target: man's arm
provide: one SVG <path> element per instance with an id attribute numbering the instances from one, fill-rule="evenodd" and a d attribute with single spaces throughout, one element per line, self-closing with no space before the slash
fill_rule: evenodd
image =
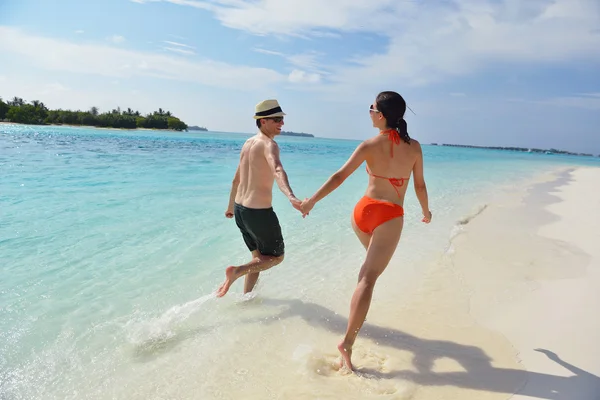
<path id="1" fill-rule="evenodd" d="M 290 186 L 287 175 L 281 162 L 279 148 L 276 142 L 272 141 L 265 146 L 265 156 L 278 185 L 283 194 L 291 201 L 293 205 L 299 205 L 299 201 L 294 194 Z"/>
<path id="2" fill-rule="evenodd" d="M 225 215 L 228 219 L 233 217 L 234 207 L 234 203 L 240 181 L 240 168 L 239 163 L 235 173 L 231 188 L 228 206 Z"/>
<path id="3" fill-rule="evenodd" d="M 414 184 L 415 193 L 422 208 L 422 212 L 424 216 L 423 222 L 429 223 L 432 216 L 429 209 L 428 200 L 428 195 L 425 181 L 424 176 L 423 159 L 422 150 L 420 144 L 416 141 L 413 142 L 417 147 L 418 154 L 413 168 Z"/>

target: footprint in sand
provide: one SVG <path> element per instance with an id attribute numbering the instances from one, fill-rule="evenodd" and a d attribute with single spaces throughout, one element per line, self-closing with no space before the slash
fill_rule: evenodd
<path id="1" fill-rule="evenodd" d="M 301 345 L 296 348 L 292 358 L 300 362 L 304 371 L 319 376 L 334 379 L 327 385 L 336 393 L 335 382 L 341 385 L 339 389 L 345 392 L 360 394 L 359 398 L 370 399 L 406 400 L 412 398 L 416 390 L 415 384 L 397 379 L 388 379 L 384 377 L 389 371 L 389 356 L 357 346 L 354 350 L 353 359 L 356 368 L 354 372 L 340 366 L 341 358 L 339 353 L 322 353 L 308 345 Z"/>

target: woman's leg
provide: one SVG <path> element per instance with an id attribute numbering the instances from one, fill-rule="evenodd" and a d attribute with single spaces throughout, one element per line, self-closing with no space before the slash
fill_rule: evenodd
<path id="1" fill-rule="evenodd" d="M 351 216 L 351 221 L 352 227 L 357 237 L 366 250 L 368 247 L 371 239 L 371 235 L 360 230 L 356 224 L 356 223 L 353 216 Z"/>
<path id="2" fill-rule="evenodd" d="M 339 343 L 338 348 L 342 356 L 342 361 L 349 369 L 353 369 L 351 359 L 352 347 L 360 329 L 365 321 L 370 305 L 374 287 L 379 276 L 383 273 L 395 251 L 399 241 L 403 225 L 403 218 L 399 217 L 386 222 L 375 229 L 371 238 L 367 251 L 367 255 L 364 263 L 359 273 L 358 284 L 352 297 L 349 319 L 346 334 L 343 340 Z"/>

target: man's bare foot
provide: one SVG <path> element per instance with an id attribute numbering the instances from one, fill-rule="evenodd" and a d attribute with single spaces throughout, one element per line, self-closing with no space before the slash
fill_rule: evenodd
<path id="1" fill-rule="evenodd" d="M 342 358 L 341 362 L 340 363 L 340 368 L 344 366 L 344 363 L 350 371 L 353 371 L 353 367 L 351 361 L 352 350 L 352 346 L 347 344 L 343 341 L 339 343 L 337 347 L 341 354 Z"/>
<path id="2" fill-rule="evenodd" d="M 238 277 L 236 273 L 237 268 L 233 266 L 230 266 L 226 268 L 226 278 L 222 285 L 217 289 L 216 296 L 219 297 L 223 297 L 228 291 L 230 287 L 235 281 Z"/>

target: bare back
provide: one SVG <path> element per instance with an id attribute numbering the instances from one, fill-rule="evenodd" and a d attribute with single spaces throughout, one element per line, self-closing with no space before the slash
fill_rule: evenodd
<path id="1" fill-rule="evenodd" d="M 266 151 L 268 146 L 274 141 L 259 132 L 257 135 L 247 140 L 241 149 L 239 167 L 240 181 L 235 198 L 235 202 L 245 207 L 258 209 L 263 208 L 268 208 L 272 206 L 272 192 L 274 176 L 267 160 Z"/>
<path id="2" fill-rule="evenodd" d="M 383 200 L 403 205 L 406 192 L 412 174 L 414 173 L 413 179 L 416 179 L 415 184 L 419 184 L 423 180 L 422 173 L 422 154 L 421 147 L 418 141 L 412 139 L 410 144 L 402 141 L 398 144 L 393 143 L 386 135 L 379 135 L 367 141 L 368 147 L 368 151 L 366 159 L 368 168 L 371 173 L 369 176 L 369 183 L 365 195 L 375 199 Z M 385 178 L 396 178 L 395 185 Z M 393 150 L 393 158 L 391 153 Z"/>

